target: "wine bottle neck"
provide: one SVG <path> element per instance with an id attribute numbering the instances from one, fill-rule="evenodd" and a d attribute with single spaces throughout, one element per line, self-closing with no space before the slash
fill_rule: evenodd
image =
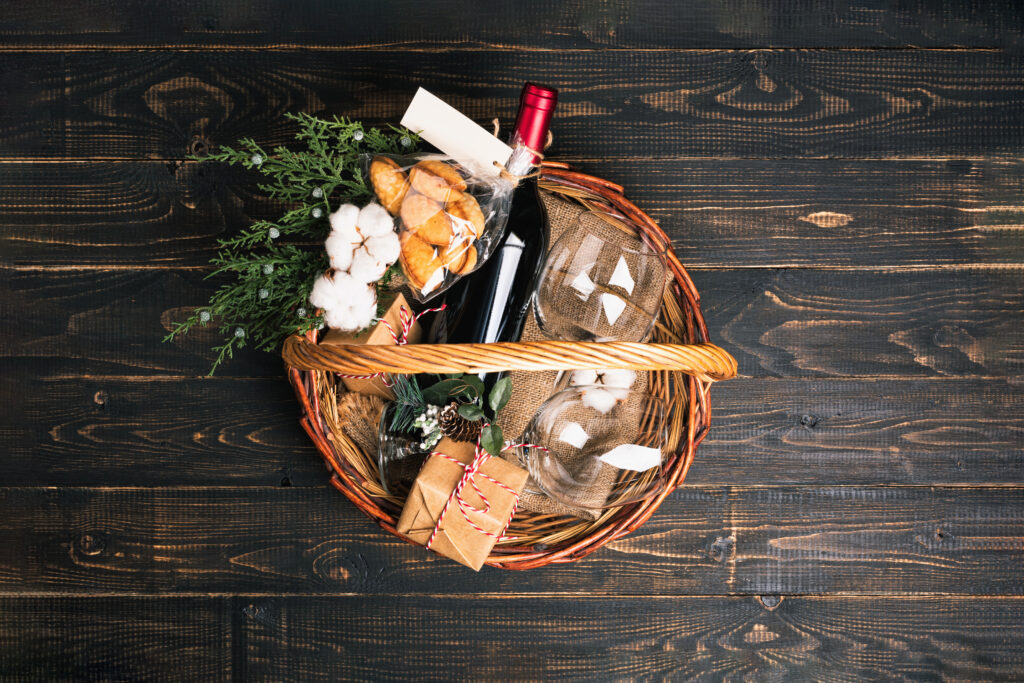
<path id="1" fill-rule="evenodd" d="M 536 163 L 539 163 L 533 151 L 522 139 L 518 134 L 514 134 L 511 143 L 513 151 L 506 166 L 509 172 L 514 175 L 519 176 L 526 175 L 532 171 Z"/>
<path id="2" fill-rule="evenodd" d="M 530 168 L 540 162 L 540 158 L 534 153 L 542 150 L 546 142 L 551 119 L 557 102 L 557 90 L 527 82 L 521 94 L 520 105 L 511 142 L 513 153 L 507 165 L 508 170 L 513 174 L 522 175 L 528 172 Z"/>

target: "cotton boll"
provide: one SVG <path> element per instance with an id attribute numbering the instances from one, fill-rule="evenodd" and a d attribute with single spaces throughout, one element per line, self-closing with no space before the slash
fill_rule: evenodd
<path id="1" fill-rule="evenodd" d="M 333 277 L 325 274 L 318 278 L 315 282 L 309 298 L 310 303 L 315 307 L 327 310 L 343 308 L 345 299 L 343 287 L 346 280 L 351 280 L 348 276 L 342 273 L 335 273 Z M 339 287 L 339 280 L 343 286 Z"/>
<path id="2" fill-rule="evenodd" d="M 636 373 L 628 369 L 609 369 L 603 371 L 604 379 L 604 384 L 609 387 L 623 388 L 626 389 L 632 387 L 636 377 Z"/>
<path id="3" fill-rule="evenodd" d="M 359 227 L 362 233 L 367 236 L 374 236 L 383 235 L 394 231 L 394 219 L 381 205 L 375 202 L 371 202 L 360 210 L 358 216 L 356 223 Z"/>
<path id="4" fill-rule="evenodd" d="M 352 262 L 355 245 L 351 242 L 351 237 L 340 231 L 332 231 L 325 242 L 325 249 L 330 260 L 331 267 L 339 271 L 344 271 L 348 270 Z"/>
<path id="5" fill-rule="evenodd" d="M 324 318 L 329 328 L 345 331 L 354 331 L 360 329 L 355 323 L 353 319 L 352 311 L 347 308 L 337 308 L 324 311 Z"/>
<path id="6" fill-rule="evenodd" d="M 330 223 L 332 231 L 341 232 L 348 232 L 355 228 L 360 211 L 354 204 L 344 204 L 330 215 Z"/>
<path id="7" fill-rule="evenodd" d="M 581 392 L 581 399 L 583 404 L 603 414 L 608 413 L 617 404 L 617 397 L 612 393 L 604 389 L 594 387 L 585 390 Z"/>
<path id="8" fill-rule="evenodd" d="M 571 385 L 582 386 L 595 385 L 597 377 L 597 371 L 592 369 L 581 369 L 574 371 L 571 380 Z"/>
<path id="9" fill-rule="evenodd" d="M 386 270 L 389 264 L 379 259 L 366 248 L 363 247 L 356 250 L 353 256 L 349 271 L 354 280 L 364 283 L 369 283 L 374 282 L 381 278 Z"/>
<path id="10" fill-rule="evenodd" d="M 399 257 L 401 248 L 400 241 L 397 234 L 393 231 L 386 234 L 367 239 L 366 243 L 366 247 L 369 252 L 379 260 L 388 265 L 393 264 Z"/>

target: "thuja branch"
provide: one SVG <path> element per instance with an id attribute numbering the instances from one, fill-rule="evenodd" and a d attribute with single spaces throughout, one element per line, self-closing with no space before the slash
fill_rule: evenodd
<path id="1" fill-rule="evenodd" d="M 197 326 L 216 325 L 224 341 L 212 349 L 217 354 L 209 374 L 246 345 L 273 352 L 288 334 L 322 328 L 323 321 L 307 303 L 313 281 L 329 267 L 322 243 L 330 230 L 328 214 L 343 203 L 364 204 L 372 198 L 372 189 L 365 183 L 360 154 L 400 154 L 414 151 L 419 141 L 414 134 L 399 128 L 364 128 L 360 122 L 336 117 L 325 119 L 301 113 L 284 115 L 297 125 L 296 148 L 280 147 L 267 151 L 251 138 L 241 139 L 236 147 L 224 147 L 194 161 L 205 163 L 218 162 L 254 170 L 265 178 L 257 187 L 265 196 L 283 203 L 288 209 L 277 221 L 259 220 L 230 238 L 218 240 L 218 253 L 210 262 L 216 268 L 206 277 L 224 280 L 206 305 L 196 309 L 184 322 L 175 323 L 164 341 L 172 340 Z"/>

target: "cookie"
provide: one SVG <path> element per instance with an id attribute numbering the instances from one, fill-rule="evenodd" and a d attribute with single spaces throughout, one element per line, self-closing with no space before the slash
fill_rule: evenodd
<path id="1" fill-rule="evenodd" d="M 450 218 L 439 203 L 420 193 L 411 191 L 406 194 L 401 206 L 400 215 L 406 229 L 428 243 L 439 246 L 446 246 L 450 244 L 454 236 L 454 232 Z"/>
<path id="2" fill-rule="evenodd" d="M 464 260 L 456 267 L 450 267 L 451 271 L 459 275 L 463 275 L 472 271 L 475 267 L 477 263 L 477 251 L 475 247 L 471 246 L 464 252 Z"/>
<path id="3" fill-rule="evenodd" d="M 472 233 L 473 239 L 479 238 L 485 227 L 485 219 L 478 202 L 472 195 L 462 194 L 458 199 L 448 203 L 445 208 L 446 212 L 450 214 L 453 224 L 457 233 L 462 234 Z"/>
<path id="4" fill-rule="evenodd" d="M 446 268 L 454 272 L 459 272 L 464 266 L 469 254 L 470 247 L 463 241 L 457 241 L 440 251 L 439 257 Z"/>
<path id="5" fill-rule="evenodd" d="M 419 238 L 414 234 L 406 233 L 402 238 L 402 246 L 399 259 L 403 270 L 410 283 L 418 289 L 422 290 L 426 284 L 436 278 L 436 273 L 444 267 L 436 247 Z"/>
<path id="6" fill-rule="evenodd" d="M 412 185 L 418 192 L 442 204 L 459 199 L 467 186 L 460 174 L 451 166 L 445 162 L 434 160 L 425 160 L 419 162 L 409 170 L 409 178 Z"/>
<path id="7" fill-rule="evenodd" d="M 370 166 L 369 174 L 372 186 L 382 206 L 393 215 L 397 215 L 403 200 L 410 186 L 409 179 L 396 162 L 388 157 L 378 156 L 373 159 Z"/>

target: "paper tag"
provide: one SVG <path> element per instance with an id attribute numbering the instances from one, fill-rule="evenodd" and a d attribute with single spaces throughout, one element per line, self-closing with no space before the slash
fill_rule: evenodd
<path id="1" fill-rule="evenodd" d="M 506 144 L 453 107 L 421 87 L 415 95 L 401 121 L 401 125 L 414 132 L 441 151 L 481 175 L 497 175 L 499 171 L 494 161 L 504 168 L 513 150 Z"/>

